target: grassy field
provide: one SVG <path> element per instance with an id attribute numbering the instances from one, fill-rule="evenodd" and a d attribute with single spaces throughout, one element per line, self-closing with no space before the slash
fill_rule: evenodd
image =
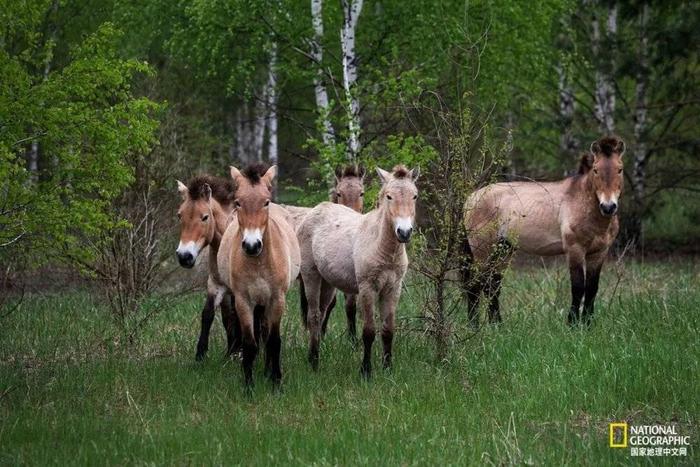
<path id="1" fill-rule="evenodd" d="M 262 377 L 262 361 L 258 361 L 255 390 L 250 398 L 244 395 L 239 364 L 223 359 L 224 335 L 217 321 L 207 361 L 197 364 L 193 359 L 201 297 L 195 294 L 152 320 L 135 346 L 127 349 L 119 345 L 106 312 L 86 291 L 27 297 L 18 311 L 0 321 L 0 464 L 280 464 L 453 465 L 462 464 L 613 465 L 633 462 L 628 449 L 609 449 L 607 425 L 610 420 L 627 420 L 634 423 L 677 423 L 681 433 L 690 435 L 693 447 L 685 458 L 653 458 L 653 462 L 697 464 L 698 422 L 700 395 L 700 264 L 688 259 L 643 264 L 632 260 L 617 268 L 613 264 L 604 272 L 595 325 L 587 330 L 566 328 L 564 312 L 568 303 L 568 280 L 563 267 L 529 267 L 510 270 L 504 282 L 502 326 L 484 328 L 472 338 L 455 340 L 444 360 L 437 362 L 430 338 L 406 328 L 419 311 L 405 293 L 399 308 L 402 326 L 395 340 L 395 366 L 391 372 L 377 371 L 374 380 L 365 383 L 358 375 L 360 352 L 352 349 L 344 335 L 345 321 L 337 309 L 324 345 L 320 372 L 312 373 L 306 361 L 306 338 L 300 326 L 295 289 L 283 323 L 283 388 L 277 393 Z"/>

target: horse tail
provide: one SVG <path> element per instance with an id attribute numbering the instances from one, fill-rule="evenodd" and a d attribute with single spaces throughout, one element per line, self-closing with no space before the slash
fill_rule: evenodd
<path id="1" fill-rule="evenodd" d="M 469 243 L 468 234 L 465 230 L 461 236 L 460 245 L 460 256 L 459 260 L 460 264 L 460 275 L 463 287 L 465 290 L 469 290 L 472 273 L 472 266 L 474 261 L 474 257 Z"/>
<path id="2" fill-rule="evenodd" d="M 304 328 L 308 328 L 307 320 L 308 318 L 308 303 L 306 297 L 304 283 L 300 276 L 299 278 L 299 283 L 300 287 L 299 289 L 300 307 L 302 323 Z"/>

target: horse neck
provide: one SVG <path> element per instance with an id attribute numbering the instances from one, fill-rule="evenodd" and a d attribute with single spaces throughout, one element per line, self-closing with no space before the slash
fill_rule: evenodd
<path id="1" fill-rule="evenodd" d="M 379 231 L 377 249 L 377 253 L 379 258 L 386 263 L 391 263 L 396 262 L 398 258 L 405 250 L 405 244 L 399 242 L 395 235 L 392 222 L 388 215 L 388 211 L 383 203 L 377 210 L 378 221 L 380 226 Z"/>
<path id="2" fill-rule="evenodd" d="M 228 206 L 225 207 L 222 205 L 212 197 L 210 203 L 214 225 L 214 232 L 210 244 L 213 248 L 218 249 L 222 238 L 228 224 L 228 220 L 231 210 Z"/>

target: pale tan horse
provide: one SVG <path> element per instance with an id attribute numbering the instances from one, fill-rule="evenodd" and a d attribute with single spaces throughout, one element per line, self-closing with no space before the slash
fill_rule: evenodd
<path id="1" fill-rule="evenodd" d="M 178 190 L 182 198 L 178 211 L 178 216 L 180 223 L 180 241 L 176 252 L 180 266 L 187 268 L 192 268 L 201 252 L 208 246 L 208 267 L 207 298 L 201 314 L 201 330 L 196 349 L 196 360 L 202 360 L 207 353 L 211 326 L 213 322 L 216 308 L 220 306 L 222 322 L 226 330 L 228 342 L 228 355 L 240 349 L 240 329 L 237 318 L 232 308 L 231 296 L 220 277 L 216 259 L 221 239 L 228 224 L 229 216 L 232 211 L 235 188 L 231 180 L 205 175 L 194 178 L 186 185 L 177 180 Z"/>
<path id="2" fill-rule="evenodd" d="M 501 285 L 502 271 L 514 249 L 541 256 L 566 255 L 570 271 L 572 302 L 567 321 L 572 325 L 582 319 L 589 324 L 592 315 L 603 263 L 619 229 L 619 222 L 616 215 L 623 186 L 623 163 L 624 143 L 619 137 L 609 136 L 592 143 L 590 152 L 582 157 L 577 175 L 555 182 L 513 182 L 492 184 L 473 193 L 465 203 L 464 220 L 468 238 L 467 255 L 472 257 L 473 263 L 464 268 L 463 280 L 469 301 L 469 318 L 475 323 L 480 293 L 484 291 L 489 301 L 489 317 L 492 322 L 501 320 L 498 301 Z M 585 301 L 582 315 L 579 309 L 585 294 Z"/>
<path id="3" fill-rule="evenodd" d="M 330 203 L 322 203 L 313 209 L 304 219 L 297 232 L 302 250 L 301 274 L 305 285 L 309 310 L 308 325 L 310 333 L 309 359 L 313 368 L 318 368 L 319 350 L 323 317 L 321 310 L 326 310 L 337 288 L 346 293 L 357 295 L 364 322 L 363 327 L 364 354 L 361 371 L 368 378 L 371 374 L 371 350 L 375 335 L 374 312 L 375 304 L 379 304 L 382 323 L 383 361 L 385 368 L 391 365 L 396 306 L 400 297 L 402 280 L 409 264 L 404 243 L 409 241 L 413 230 L 417 192 L 415 184 L 418 174 L 398 165 L 391 173 L 377 169 L 382 182 L 377 208 L 363 215 L 341 205 Z"/>
<path id="4" fill-rule="evenodd" d="M 271 203 L 272 182 L 276 174 L 276 166 L 270 167 L 262 176 L 258 167 L 252 166 L 242 172 L 231 166 L 231 175 L 237 187 L 234 203 L 235 213 L 223 237 L 218 257 L 218 265 L 223 279 L 234 295 L 236 312 L 240 323 L 243 345 L 243 368 L 246 385 L 252 385 L 252 370 L 259 344 L 264 340 L 266 344 L 265 359 L 265 372 L 275 384 L 280 383 L 282 376 L 280 357 L 281 348 L 280 323 L 286 307 L 286 293 L 299 274 L 300 254 L 297 238 L 293 229 L 287 220 L 288 213 L 281 207 Z M 261 336 L 255 336 L 255 314 L 260 314 L 263 321 L 262 325 L 265 331 Z"/>
<path id="5" fill-rule="evenodd" d="M 343 168 L 339 167 L 335 169 L 335 182 L 330 194 L 331 202 L 349 207 L 357 212 L 362 213 L 364 204 L 364 186 L 365 168 L 355 165 L 350 165 Z M 352 294 L 344 294 L 348 336 L 354 343 L 356 340 L 356 296 Z M 303 280 L 300 280 L 300 307 L 303 325 L 307 326 L 308 305 L 306 301 L 305 290 Z M 297 227 L 312 208 L 302 208 L 285 206 L 295 219 L 294 223 Z M 328 321 L 336 303 L 335 294 L 326 311 L 322 326 L 322 334 L 326 333 Z"/>

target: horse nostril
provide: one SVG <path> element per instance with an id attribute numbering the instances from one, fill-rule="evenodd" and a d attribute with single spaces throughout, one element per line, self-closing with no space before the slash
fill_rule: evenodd
<path id="1" fill-rule="evenodd" d="M 611 215 L 615 213 L 617 209 L 617 203 L 611 202 L 609 203 L 600 203 L 599 207 L 602 213 L 606 215 Z"/>
<path id="2" fill-rule="evenodd" d="M 194 256 L 189 252 L 184 252 L 182 253 L 178 252 L 177 254 L 178 260 L 181 266 L 186 267 L 192 267 L 194 263 Z"/>

